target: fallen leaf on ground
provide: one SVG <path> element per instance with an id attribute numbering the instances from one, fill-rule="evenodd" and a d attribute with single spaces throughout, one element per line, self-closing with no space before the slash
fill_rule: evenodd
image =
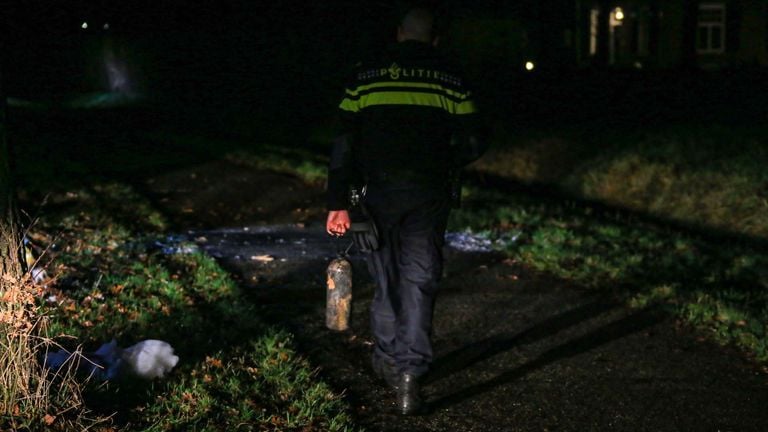
<path id="1" fill-rule="evenodd" d="M 256 256 L 251 256 L 251 260 L 262 262 L 270 262 L 274 260 L 275 258 L 270 255 L 254 255 Z"/>
<path id="2" fill-rule="evenodd" d="M 219 368 L 223 367 L 223 362 L 219 359 L 210 357 L 206 357 L 205 362 L 212 367 Z"/>

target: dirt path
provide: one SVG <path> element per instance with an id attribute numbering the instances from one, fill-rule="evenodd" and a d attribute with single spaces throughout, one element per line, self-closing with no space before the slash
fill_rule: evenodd
<path id="1" fill-rule="evenodd" d="M 321 373 L 340 390 L 345 390 L 361 425 L 372 431 L 574 431 L 597 430 L 703 431 L 764 431 L 768 422 L 768 378 L 736 352 L 711 344 L 656 310 L 630 310 L 604 297 L 532 272 L 496 254 L 447 251 L 446 277 L 436 306 L 434 332 L 436 360 L 424 389 L 432 413 L 407 419 L 392 413 L 393 396 L 373 375 L 369 367 L 371 344 L 367 313 L 373 291 L 361 258 L 353 258 L 355 277 L 352 330 L 333 334 L 323 326 L 325 294 L 324 269 L 336 246 L 322 233 L 323 216 L 320 193 L 287 176 L 256 171 L 224 162 L 216 162 L 150 179 L 145 185 L 160 206 L 185 230 L 238 277 L 268 320 L 287 326 L 295 333 L 302 348 L 321 369 Z M 264 254 L 275 258 L 269 262 L 251 259 Z"/>

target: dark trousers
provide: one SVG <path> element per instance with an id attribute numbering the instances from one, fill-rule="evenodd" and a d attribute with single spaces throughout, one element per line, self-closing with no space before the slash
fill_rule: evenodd
<path id="1" fill-rule="evenodd" d="M 426 372 L 432 360 L 431 330 L 434 303 L 443 266 L 442 250 L 450 204 L 447 198 L 436 198 L 414 191 L 403 191 L 377 194 L 371 191 L 366 200 L 366 204 L 379 230 L 380 238 L 380 249 L 368 255 L 368 267 L 377 284 L 371 308 L 371 326 L 375 341 L 374 355 L 390 364 L 394 364 L 399 372 L 420 376 Z"/>

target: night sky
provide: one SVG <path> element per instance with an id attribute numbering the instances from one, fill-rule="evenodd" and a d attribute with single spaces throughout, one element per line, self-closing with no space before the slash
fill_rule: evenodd
<path id="1" fill-rule="evenodd" d="M 125 55 L 129 55 L 134 66 L 144 77 L 142 85 L 154 90 L 180 84 L 181 78 L 204 86 L 220 80 L 214 87 L 220 89 L 221 82 L 235 79 L 258 81 L 278 76 L 287 79 L 327 77 L 330 68 L 350 62 L 355 53 L 383 43 L 394 32 L 385 29 L 394 26 L 394 8 L 383 3 L 334 0 L 327 2 L 303 2 L 297 1 L 266 3 L 255 2 L 107 1 L 69 2 L 55 7 L 44 1 L 27 2 L 9 13 L 7 64 L 9 88 L 23 92 L 40 91 L 39 84 L 53 92 L 72 84 L 75 75 L 83 74 L 99 55 L 99 49 L 106 39 Z M 88 23 L 88 29 L 82 29 L 82 23 Z"/>
<path id="2" fill-rule="evenodd" d="M 411 3 L 383 0 L 282 1 L 278 2 L 212 1 L 83 1 L 51 2 L 36 0 L 15 3 L 5 9 L 3 77 L 7 95 L 20 98 L 61 98 L 71 94 L 105 91 L 112 87 L 105 72 L 105 62 L 112 58 L 128 80 L 124 87 L 164 106 L 198 110 L 202 116 L 222 118 L 245 114 L 269 121 L 280 119 L 288 127 L 324 120 L 334 107 L 349 67 L 359 59 L 379 51 L 393 41 L 398 18 Z M 441 48 L 466 65 L 469 78 L 474 81 L 487 113 L 502 118 L 511 114 L 519 124 L 529 124 L 556 115 L 564 121 L 582 122 L 607 113 L 629 122 L 640 116 L 645 122 L 725 113 L 739 119 L 755 111 L 741 109 L 745 97 L 754 97 L 753 86 L 746 86 L 745 79 L 729 70 L 716 76 L 692 76 L 688 70 L 618 68 L 607 73 L 589 68 L 561 68 L 569 59 L 557 45 L 563 41 L 562 28 L 572 17 L 564 12 L 567 1 L 539 2 L 465 1 L 432 2 L 444 12 L 447 31 Z M 450 24 L 479 17 L 509 19 L 494 30 L 465 33 L 460 45 Z M 536 73 L 526 75 L 521 66 L 529 58 L 537 62 Z M 708 96 L 706 113 L 697 111 L 704 93 Z M 719 103 L 725 110 L 712 109 Z"/>
<path id="3" fill-rule="evenodd" d="M 236 116 L 247 116 L 271 122 L 278 120 L 290 130 L 315 119 L 327 117 L 337 102 L 340 87 L 351 65 L 365 53 L 380 49 L 393 39 L 399 6 L 385 2 L 340 0 L 317 2 L 295 1 L 280 2 L 210 1 L 193 2 L 140 0 L 128 2 L 106 1 L 63 2 L 54 7 L 47 1 L 26 2 L 9 9 L 4 62 L 4 86 L 9 96 L 28 99 L 65 98 L 72 94 L 106 91 L 111 86 L 104 65 L 113 60 L 127 79 L 126 88 L 165 108 L 176 106 L 177 117 L 211 123 L 221 123 Z"/>
<path id="4" fill-rule="evenodd" d="M 254 86 L 271 86 L 273 80 L 299 82 L 315 81 L 320 86 L 338 81 L 343 69 L 368 53 L 377 51 L 393 40 L 398 19 L 411 3 L 380 0 L 283 1 L 277 2 L 213 1 L 85 1 L 49 2 L 38 0 L 21 2 L 9 8 L 5 17 L 7 21 L 6 53 L 7 87 L 16 93 L 65 92 L 75 83 L 85 89 L 94 85 L 93 69 L 106 40 L 130 60 L 139 85 L 156 91 L 180 86 L 184 88 L 213 85 L 217 90 L 232 80 L 250 80 Z M 477 1 L 431 2 L 443 10 L 446 24 L 454 17 L 499 13 L 526 14 L 523 2 Z M 450 49 L 449 37 L 444 38 L 446 49 Z M 77 83 L 79 74 L 85 82 Z"/>

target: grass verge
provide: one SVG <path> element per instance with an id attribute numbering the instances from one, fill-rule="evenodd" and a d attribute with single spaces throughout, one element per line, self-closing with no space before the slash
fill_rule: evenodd
<path id="1" fill-rule="evenodd" d="M 290 333 L 267 326 L 259 320 L 259 306 L 246 300 L 237 284 L 214 260 L 200 253 L 166 254 L 156 243 L 166 225 L 164 218 L 127 184 L 113 182 L 51 194 L 45 216 L 36 224 L 30 237 L 37 250 L 48 249 L 41 263 L 54 278 L 48 281 L 38 304 L 49 318 L 48 333 L 66 349 L 89 352 L 114 338 L 122 348 L 145 339 L 160 339 L 171 343 L 181 360 L 168 378 L 149 382 L 125 378 L 103 384 L 93 382 L 84 386 L 84 405 L 103 419 L 110 418 L 109 426 L 100 426 L 102 430 L 182 431 L 193 430 L 355 430 L 343 398 L 319 379 L 311 365 L 296 351 Z"/>
<path id="2" fill-rule="evenodd" d="M 768 153 L 764 144 L 768 136 L 768 129 L 760 127 L 710 125 L 667 126 L 663 128 L 645 128 L 640 131 L 586 128 L 582 130 L 531 134 L 501 145 L 476 165 L 480 171 L 528 183 L 539 183 L 557 186 L 566 192 L 580 197 L 651 214 L 657 217 L 703 228 L 768 239 L 768 175 L 764 168 L 768 160 Z M 509 139 L 497 138 L 499 143 Z"/>
<path id="3" fill-rule="evenodd" d="M 103 418 L 89 416 L 89 411 L 84 405 L 80 386 L 75 376 L 75 372 L 71 362 L 63 366 L 54 373 L 48 371 L 41 360 L 42 355 L 55 347 L 56 343 L 47 337 L 48 318 L 42 313 L 37 301 L 42 291 L 29 274 L 16 274 L 12 271 L 3 272 L 0 282 L 0 428 L 14 430 L 36 430 L 46 428 L 53 430 L 75 430 L 93 427 L 104 422 Z"/>

